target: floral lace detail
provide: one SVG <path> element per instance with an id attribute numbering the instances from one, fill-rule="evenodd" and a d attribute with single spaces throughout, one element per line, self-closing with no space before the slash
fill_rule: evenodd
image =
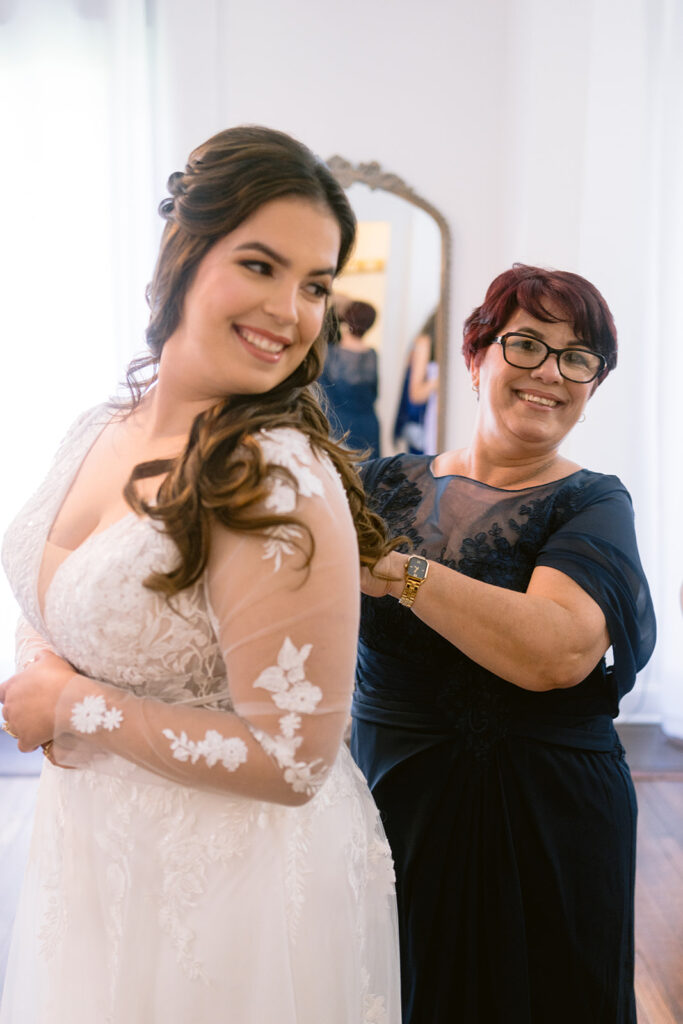
<path id="1" fill-rule="evenodd" d="M 496 746 L 509 732 L 510 714 L 510 687 L 479 666 L 472 672 L 470 660 L 458 652 L 461 672 L 444 678 L 435 696 L 435 705 L 444 724 L 458 737 L 464 749 L 471 753 L 476 761 L 487 762 Z"/>
<path id="2" fill-rule="evenodd" d="M 368 850 L 369 878 L 382 882 L 388 895 L 394 893 L 396 879 L 392 854 L 388 841 L 385 837 L 375 836 Z"/>
<path id="3" fill-rule="evenodd" d="M 364 998 L 364 1013 L 363 1024 L 386 1024 L 387 1019 L 386 1012 L 386 1005 L 384 996 L 366 994 Z"/>
<path id="4" fill-rule="evenodd" d="M 366 464 L 366 472 L 360 471 L 371 509 L 389 524 L 393 536 L 406 535 L 411 542 L 398 550 L 417 549 L 423 542 L 423 538 L 415 526 L 415 513 L 423 498 L 422 492 L 417 484 L 408 478 L 402 467 L 402 461 L 400 457 Z M 375 477 L 377 468 L 381 468 L 381 487 L 375 488 Z"/>
<path id="5" fill-rule="evenodd" d="M 178 737 L 171 729 L 164 729 L 163 733 L 171 742 L 171 750 L 174 758 L 183 762 L 190 761 L 193 765 L 202 757 L 210 768 L 220 762 L 228 771 L 233 772 L 242 764 L 247 761 L 247 746 L 239 737 L 226 738 L 214 730 L 208 730 L 203 740 L 197 742 L 189 740 L 184 730 Z"/>
<path id="6" fill-rule="evenodd" d="M 121 710 L 115 707 L 107 708 L 105 700 L 101 695 L 89 695 L 72 707 L 70 719 L 72 726 L 79 732 L 90 735 L 100 729 L 111 731 L 120 727 L 123 720 L 123 714 Z"/>
<path id="7" fill-rule="evenodd" d="M 324 780 L 327 766 L 319 759 L 313 762 L 296 761 L 295 753 L 302 742 L 302 737 L 296 735 L 301 726 L 301 714 L 311 714 L 322 699 L 322 690 L 306 679 L 304 665 L 312 648 L 311 644 L 303 645 L 299 650 L 287 636 L 278 655 L 278 663 L 263 670 L 253 685 L 268 690 L 276 707 L 289 713 L 279 719 L 280 731 L 274 737 L 260 730 L 252 730 L 254 736 L 266 752 L 272 756 L 284 772 L 284 777 L 295 792 L 303 792 L 310 796 L 318 789 Z"/>
<path id="8" fill-rule="evenodd" d="M 307 814 L 302 820 L 297 821 L 288 838 L 285 859 L 285 869 L 284 880 L 287 893 L 287 924 L 290 941 L 296 942 L 299 925 L 306 898 L 306 879 L 310 869 L 308 856 L 313 830 L 313 817 Z"/>
<path id="9" fill-rule="evenodd" d="M 267 530 L 267 538 L 264 545 L 263 561 L 273 559 L 273 571 L 277 572 L 281 568 L 283 557 L 293 555 L 296 551 L 296 542 L 303 536 L 300 528 L 294 525 L 284 524 L 272 527 Z"/>
<path id="10" fill-rule="evenodd" d="M 262 431 L 259 435 L 259 443 L 264 457 L 268 464 L 286 469 L 296 481 L 296 487 L 289 478 L 272 472 L 268 481 L 269 493 L 265 503 L 267 509 L 279 514 L 290 514 L 296 509 L 297 494 L 307 497 L 323 495 L 322 482 L 312 470 L 313 453 L 308 439 L 298 431 L 286 427 L 271 431 Z M 296 549 L 296 541 L 302 537 L 302 530 L 292 523 L 269 528 L 265 544 L 263 560 L 274 560 L 274 572 L 280 569 L 283 557 L 294 554 Z"/>
<path id="11" fill-rule="evenodd" d="M 586 489 L 580 484 L 569 484 L 546 496 L 519 503 L 516 516 L 510 516 L 504 525 L 494 520 L 487 530 L 463 539 L 459 559 L 442 558 L 443 563 L 473 578 L 518 591 L 526 590 L 535 562 L 535 555 L 548 537 L 580 508 L 582 492 Z M 509 537 L 503 527 L 508 527 Z"/>
<path id="12" fill-rule="evenodd" d="M 321 481 L 311 468 L 314 456 L 308 438 L 299 431 L 289 428 L 281 428 L 273 431 L 264 430 L 259 435 L 259 443 L 264 457 L 268 463 L 287 469 L 296 482 L 296 491 L 289 480 L 273 475 L 270 484 L 270 495 L 266 500 L 266 506 L 274 511 L 284 513 L 294 511 L 297 492 L 306 497 L 324 495 Z"/>
<path id="13" fill-rule="evenodd" d="M 362 987 L 364 991 L 363 1000 L 363 1013 L 362 1024 L 386 1024 L 387 1020 L 387 1012 L 386 1008 L 385 997 L 377 995 L 371 994 L 367 991 L 370 981 L 367 970 L 363 968 L 361 976 Z"/>

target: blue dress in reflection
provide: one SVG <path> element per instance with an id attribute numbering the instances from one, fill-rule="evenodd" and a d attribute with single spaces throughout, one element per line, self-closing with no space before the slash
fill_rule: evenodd
<path id="1" fill-rule="evenodd" d="M 480 667 L 392 598 L 363 598 L 352 742 L 353 755 L 366 776 L 379 807 L 396 862 L 401 936 L 404 1024 L 635 1024 L 633 910 L 636 803 L 629 770 L 613 725 L 620 697 L 633 687 L 636 672 L 648 661 L 655 641 L 654 613 L 638 555 L 630 497 L 618 478 L 581 470 L 559 481 L 515 491 L 500 490 L 460 476 L 433 477 L 430 458 L 402 455 L 367 464 L 363 480 L 373 508 L 384 517 L 393 535 L 407 534 L 416 552 L 489 584 L 524 592 L 535 565 L 551 566 L 575 580 L 603 609 L 612 643 L 613 665 L 602 662 L 576 687 L 539 693 L 522 690 Z"/>
<path id="2" fill-rule="evenodd" d="M 376 458 L 380 453 L 379 423 L 374 406 L 378 392 L 378 361 L 376 351 L 371 348 L 361 351 L 345 348 L 340 343 L 329 347 L 323 372 L 320 381 L 329 402 L 328 414 L 333 436 L 339 437 L 349 430 L 349 435 L 344 443 L 351 448 L 371 451 L 367 458 Z"/>

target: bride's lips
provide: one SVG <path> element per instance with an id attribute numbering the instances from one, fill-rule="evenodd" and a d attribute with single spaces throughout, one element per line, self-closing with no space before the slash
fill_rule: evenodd
<path id="1" fill-rule="evenodd" d="M 293 343 L 291 339 L 268 331 L 239 324 L 233 324 L 233 328 L 242 343 L 254 357 L 270 363 L 278 362 L 286 348 Z"/>
<path id="2" fill-rule="evenodd" d="M 556 395 L 538 391 L 534 389 L 515 389 L 515 393 L 520 400 L 527 404 L 539 409 L 545 409 L 550 410 L 558 407 L 564 404 L 563 400 L 559 399 Z"/>

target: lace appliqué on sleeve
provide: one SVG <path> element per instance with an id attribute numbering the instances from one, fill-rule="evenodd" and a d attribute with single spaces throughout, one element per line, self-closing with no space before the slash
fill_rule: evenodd
<path id="1" fill-rule="evenodd" d="M 272 475 L 269 480 L 269 493 L 265 503 L 267 509 L 279 514 L 288 514 L 294 511 L 298 494 L 307 497 L 324 495 L 321 480 L 311 469 L 313 454 L 307 438 L 298 431 L 286 428 L 273 431 L 262 431 L 259 436 L 259 442 L 266 462 L 288 469 L 296 481 L 296 487 L 288 480 Z M 273 559 L 273 569 L 276 573 L 281 566 L 283 557 L 295 553 L 296 542 L 302 535 L 301 529 L 294 525 L 282 525 L 268 529 L 263 560 Z"/>
<path id="2" fill-rule="evenodd" d="M 100 695 L 89 695 L 72 707 L 70 719 L 72 725 L 79 733 L 91 734 L 102 728 L 108 731 L 113 731 L 121 726 L 123 719 L 122 711 L 115 707 L 107 708 L 105 699 Z"/>
<path id="3" fill-rule="evenodd" d="M 313 713 L 322 699 L 322 690 L 306 679 L 305 663 L 312 649 L 311 643 L 298 648 L 286 636 L 278 655 L 277 664 L 263 670 L 253 684 L 254 688 L 267 689 L 276 707 L 286 713 L 279 718 L 279 733 L 272 735 L 250 725 L 250 731 L 263 750 L 272 757 L 283 771 L 285 780 L 294 791 L 314 795 L 327 775 L 327 766 L 320 757 L 311 762 L 297 761 L 295 755 L 304 740 L 297 734 L 302 724 L 301 715 Z M 202 741 L 192 741 L 183 730 L 178 736 L 172 729 L 164 729 L 163 734 L 171 743 L 171 753 L 176 760 L 195 764 L 202 757 L 210 768 L 219 763 L 231 773 L 247 760 L 247 746 L 239 737 L 226 738 L 215 730 L 207 731 Z M 80 731 L 93 731 L 100 723 L 104 701 L 102 697 L 89 697 L 74 708 L 72 715 L 79 709 L 80 719 L 84 727 Z"/>
<path id="4" fill-rule="evenodd" d="M 163 733 L 171 742 L 171 749 L 173 757 L 180 761 L 195 763 L 203 757 L 209 767 L 215 766 L 219 761 L 228 771 L 233 772 L 247 760 L 247 746 L 239 737 L 226 738 L 214 730 L 207 731 L 203 740 L 197 742 L 189 740 L 184 730 L 178 737 L 171 729 L 164 729 Z"/>
<path id="5" fill-rule="evenodd" d="M 296 760 L 295 754 L 302 741 L 302 737 L 296 735 L 301 726 L 301 714 L 313 713 L 322 698 L 322 690 L 307 680 L 305 676 L 304 664 L 310 653 L 313 645 L 307 644 L 298 649 L 287 636 L 278 655 L 278 664 L 265 669 L 254 683 L 255 687 L 263 688 L 269 691 L 276 706 L 289 712 L 279 719 L 280 731 L 276 736 L 272 736 L 260 730 L 253 730 L 253 734 L 264 750 L 273 757 L 284 773 L 284 777 L 294 791 L 314 795 L 326 777 L 327 765 L 319 758 L 310 763 Z"/>

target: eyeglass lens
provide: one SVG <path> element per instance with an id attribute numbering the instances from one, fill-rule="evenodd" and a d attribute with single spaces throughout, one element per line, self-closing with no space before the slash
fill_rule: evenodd
<path id="1" fill-rule="evenodd" d="M 522 368 L 535 368 L 541 365 L 553 350 L 543 341 L 525 335 L 509 334 L 502 338 L 505 358 L 513 365 Z M 604 362 L 599 355 L 586 349 L 568 348 L 557 353 L 560 373 L 568 379 L 577 382 L 587 382 L 596 377 L 602 368 Z"/>

